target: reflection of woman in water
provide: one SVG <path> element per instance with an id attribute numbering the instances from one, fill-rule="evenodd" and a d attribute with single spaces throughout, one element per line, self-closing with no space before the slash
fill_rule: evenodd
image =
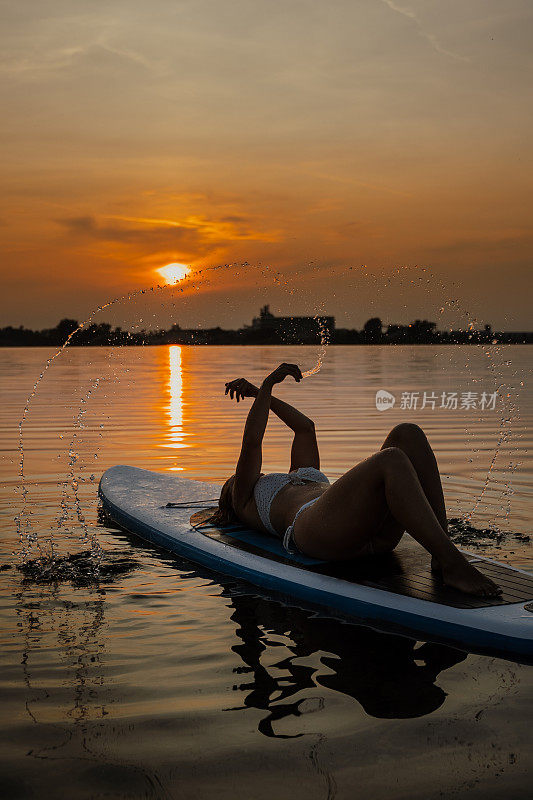
<path id="1" fill-rule="evenodd" d="M 331 485 L 319 468 L 319 454 L 313 422 L 295 408 L 273 396 L 273 387 L 291 375 L 298 383 L 303 376 L 297 365 L 281 364 L 257 388 L 242 377 L 226 384 L 226 393 L 237 400 L 247 397 L 255 397 L 246 421 L 240 454 L 235 474 L 228 479 L 222 488 L 216 520 L 222 523 L 237 518 L 250 527 L 282 538 L 286 550 L 326 560 L 344 560 L 370 554 L 381 554 L 394 550 L 405 530 L 432 555 L 432 570 L 441 572 L 444 583 L 467 593 L 484 596 L 494 596 L 500 593 L 499 588 L 467 561 L 449 538 L 443 493 L 436 459 L 423 431 L 416 424 L 404 423 L 393 428 L 378 451 L 355 466 Z M 289 473 L 261 474 L 262 444 L 270 409 L 294 432 Z"/>
<path id="2" fill-rule="evenodd" d="M 230 618 L 237 626 L 236 632 L 239 642 L 231 648 L 243 660 L 245 667 L 233 671 L 246 674 L 245 680 L 232 688 L 245 694 L 243 708 L 256 708 L 268 712 L 258 723 L 258 730 L 266 736 L 283 738 L 300 737 L 302 733 L 284 734 L 273 727 L 277 721 L 321 710 L 324 698 L 313 693 L 316 688 L 323 687 L 355 699 L 369 715 L 379 718 L 411 718 L 430 714 L 443 704 L 447 695 L 435 682 L 441 672 L 466 659 L 466 653 L 440 644 L 428 643 L 418 646 L 415 640 L 357 625 L 347 625 L 330 618 L 322 618 L 300 608 L 288 607 L 257 596 L 241 596 L 228 589 L 227 595 L 234 610 Z M 282 637 L 290 654 L 273 662 L 268 651 L 272 644 L 272 633 Z M 319 655 L 319 667 L 314 656 Z"/>

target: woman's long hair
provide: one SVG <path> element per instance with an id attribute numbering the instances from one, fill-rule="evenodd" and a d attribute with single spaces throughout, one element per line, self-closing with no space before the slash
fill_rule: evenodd
<path id="1" fill-rule="evenodd" d="M 224 484 L 221 491 L 218 503 L 218 510 L 207 520 L 212 524 L 221 526 L 233 524 L 239 521 L 237 516 L 233 508 L 233 486 L 236 475 L 232 475 Z"/>

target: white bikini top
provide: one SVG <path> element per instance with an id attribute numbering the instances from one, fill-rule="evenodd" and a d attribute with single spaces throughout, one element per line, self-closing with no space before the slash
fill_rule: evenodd
<path id="1" fill-rule="evenodd" d="M 265 528 L 277 538 L 278 534 L 272 525 L 270 519 L 270 511 L 271 505 L 275 497 L 281 489 L 289 483 L 296 485 L 303 485 L 307 482 L 324 482 L 330 484 L 329 480 L 325 474 L 319 470 L 313 467 L 302 467 L 295 471 L 288 473 L 272 473 L 261 476 L 256 483 L 254 487 L 254 497 L 259 516 Z"/>

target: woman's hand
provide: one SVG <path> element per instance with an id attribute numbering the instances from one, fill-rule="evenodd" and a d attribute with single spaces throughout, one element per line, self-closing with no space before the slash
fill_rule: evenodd
<path id="1" fill-rule="evenodd" d="M 272 386 L 283 381 L 286 377 L 291 376 L 298 382 L 302 379 L 302 374 L 299 367 L 294 364 L 281 363 L 265 380 L 266 383 Z"/>
<path id="2" fill-rule="evenodd" d="M 235 398 L 237 402 L 246 397 L 257 397 L 259 390 L 256 386 L 244 378 L 239 378 L 225 383 L 225 395 L 229 394 L 231 399 Z M 282 382 L 286 377 L 291 376 L 298 382 L 302 379 L 302 374 L 299 367 L 293 364 L 282 363 L 265 379 L 264 384 L 271 387 L 276 384 Z"/>
<path id="3" fill-rule="evenodd" d="M 250 397 L 256 397 L 258 393 L 258 388 L 244 378 L 239 378 L 225 384 L 225 395 L 229 394 L 231 399 L 235 398 L 238 403 L 241 398 Z"/>

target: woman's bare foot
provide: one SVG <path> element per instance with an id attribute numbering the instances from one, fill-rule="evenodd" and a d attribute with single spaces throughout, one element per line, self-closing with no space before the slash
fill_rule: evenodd
<path id="1" fill-rule="evenodd" d="M 501 588 L 489 578 L 484 575 L 480 572 L 462 556 L 453 560 L 453 564 L 443 566 L 437 563 L 441 571 L 443 582 L 447 585 L 460 591 L 477 596 L 490 597 L 499 597 L 502 593 Z M 431 563 L 433 568 L 433 558 Z"/>

